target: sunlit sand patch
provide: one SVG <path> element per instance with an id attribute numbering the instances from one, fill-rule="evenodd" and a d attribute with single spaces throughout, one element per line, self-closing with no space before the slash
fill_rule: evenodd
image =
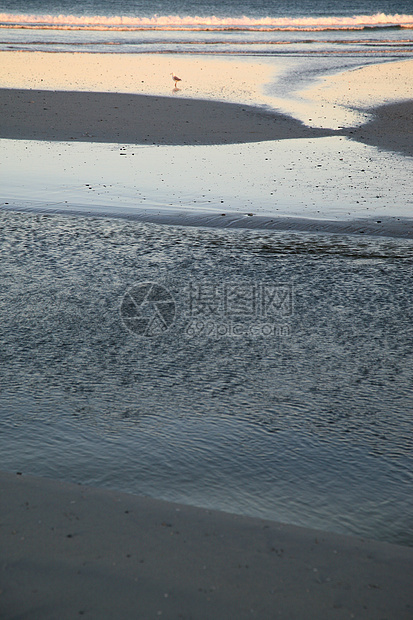
<path id="1" fill-rule="evenodd" d="M 413 99 L 413 60 L 390 62 L 365 66 L 328 76 L 320 80 L 316 84 L 295 93 L 293 98 L 276 100 L 280 107 L 288 111 L 307 125 L 335 129 L 360 125 L 369 119 L 369 109 L 392 102 Z"/>
<path id="2" fill-rule="evenodd" d="M 277 72 L 282 70 L 276 64 L 262 61 L 251 61 L 237 57 L 226 59 L 209 56 L 199 56 L 119 54 L 32 53 L 0 52 L 0 86 L 4 88 L 16 88 L 131 93 L 240 102 L 253 105 L 271 105 L 272 98 L 264 94 L 263 85 L 273 79 Z M 171 76 L 172 72 L 181 78 L 177 89 Z"/>
<path id="3" fill-rule="evenodd" d="M 381 64 L 369 65 L 324 78 L 322 84 L 310 88 L 301 93 L 315 100 L 329 104 L 337 104 L 365 109 L 396 101 L 413 99 L 413 60 L 408 60 Z"/>

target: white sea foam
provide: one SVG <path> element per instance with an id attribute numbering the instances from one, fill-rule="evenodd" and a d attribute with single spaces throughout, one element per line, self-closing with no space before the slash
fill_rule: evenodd
<path id="1" fill-rule="evenodd" d="M 163 15 L 143 16 L 139 17 L 94 15 L 88 16 L 66 15 L 0 13 L 0 27 L 7 28 L 57 29 L 118 30 L 164 29 L 181 30 L 225 30 L 229 29 L 274 31 L 281 30 L 296 30 L 309 31 L 332 30 L 359 30 L 364 28 L 389 27 L 413 28 L 413 15 L 406 15 L 377 13 L 372 15 L 360 15 L 349 17 L 300 17 L 296 18 L 286 17 L 272 17 L 266 16 L 255 18 L 244 16 L 240 17 L 194 16 Z"/>

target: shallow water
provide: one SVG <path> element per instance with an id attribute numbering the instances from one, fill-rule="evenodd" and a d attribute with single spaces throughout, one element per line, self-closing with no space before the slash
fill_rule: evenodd
<path id="1" fill-rule="evenodd" d="M 200 214 L 205 212 L 246 214 L 347 220 L 361 218 L 411 217 L 413 202 L 411 191 L 411 179 L 413 172 L 413 159 L 355 142 L 342 137 L 284 140 L 245 144 L 213 146 L 155 146 L 10 140 L 0 140 L 3 179 L 0 206 L 34 209 L 50 208 L 59 211 L 72 210 L 110 215 L 175 210 Z"/>
<path id="2" fill-rule="evenodd" d="M 412 532 L 412 333 L 411 280 L 413 252 L 412 241 L 394 239 L 174 227 L 117 220 L 1 212 L 0 337 L 1 468 L 107 487 L 181 502 L 412 545 Z"/>

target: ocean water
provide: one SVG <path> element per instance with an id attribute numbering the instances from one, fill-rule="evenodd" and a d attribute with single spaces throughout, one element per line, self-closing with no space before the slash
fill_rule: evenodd
<path id="1" fill-rule="evenodd" d="M 413 10 L 410 0 L 353 0 L 344 3 L 336 0 L 290 2 L 283 0 L 238 1 L 230 0 L 205 2 L 160 0 L 155 2 L 102 0 L 79 3 L 69 0 L 58 2 L 53 0 L 13 1 L 1 0 L 0 5 L 0 49 L 19 50 L 78 51 L 121 53 L 176 53 L 258 55 L 280 55 L 337 54 L 341 56 L 366 55 L 380 58 L 403 57 L 412 53 Z"/>
<path id="2" fill-rule="evenodd" d="M 407 217 L 411 207 L 410 158 L 335 138 L 239 146 L 237 176 L 230 171 L 235 157 L 230 147 L 146 147 L 132 158 L 133 146 L 1 142 L 3 176 L 0 221 L 0 468 L 20 471 L 339 532 L 413 545 L 412 458 L 413 362 L 411 284 L 413 245 L 409 238 L 220 228 L 186 227 L 117 219 L 135 207 L 152 209 L 179 208 L 187 212 L 232 210 L 251 220 L 251 213 L 270 213 L 277 191 L 281 214 L 318 218 Z M 16 52 L 86 52 L 247 58 L 289 65 L 281 88 L 364 65 L 411 58 L 413 23 L 411 2 L 158 2 L 39 2 L 0 1 L 0 50 Z M 66 200 L 80 206 L 77 216 L 64 214 Z"/>

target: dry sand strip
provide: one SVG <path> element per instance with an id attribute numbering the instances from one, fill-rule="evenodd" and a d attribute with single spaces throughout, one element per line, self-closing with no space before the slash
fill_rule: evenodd
<path id="1" fill-rule="evenodd" d="M 169 97 L 107 93 L 0 89 L 0 138 L 16 139 L 68 141 L 72 140 L 132 144 L 197 145 L 255 142 L 291 138 L 310 138 L 333 135 L 333 130 L 312 129 L 286 115 L 269 112 L 250 106 L 229 103 Z"/>
<path id="2" fill-rule="evenodd" d="M 80 616 L 102 620 L 166 618 L 171 619 L 287 618 L 297 620 L 311 618 L 319 620 L 350 618 L 402 620 L 413 618 L 413 548 L 354 538 L 139 497 L 132 495 L 11 473 L 0 473 L 0 615 L 1 619 L 24 618 L 71 620 Z"/>
<path id="3" fill-rule="evenodd" d="M 139 222 L 148 222 L 160 225 L 187 226 L 210 228 L 223 228 L 257 230 L 301 232 L 318 234 L 327 233 L 333 233 L 343 235 L 362 235 L 413 239 L 413 218 L 384 216 L 343 220 L 314 219 L 289 216 L 285 217 L 260 216 L 249 213 L 226 212 L 226 213 L 181 211 L 170 209 L 143 209 L 135 208 L 123 210 L 119 208 L 108 213 L 98 207 L 92 210 L 88 206 L 80 205 L 72 205 L 68 206 L 55 204 L 49 205 L 39 204 L 34 208 L 11 202 L 6 205 L 0 203 L 0 210 L 28 213 L 39 213 L 43 215 L 51 215 L 62 214 L 66 216 L 76 216 L 96 218 L 119 218 Z M 271 249 L 263 247 L 262 252 L 271 254 Z"/>

